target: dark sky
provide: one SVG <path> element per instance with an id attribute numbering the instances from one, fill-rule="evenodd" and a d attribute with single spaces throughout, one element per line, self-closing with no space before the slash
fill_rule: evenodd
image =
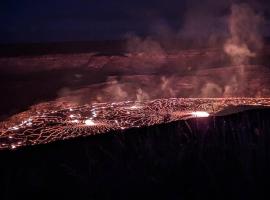
<path id="1" fill-rule="evenodd" d="M 0 5 L 0 18 L 1 22 L 0 39 L 0 43 L 35 42 L 70 41 L 96 40 L 111 39 L 118 39 L 122 38 L 128 33 L 133 33 L 145 35 L 154 30 L 153 27 L 157 24 L 162 23 L 174 30 L 178 30 L 186 26 L 187 21 L 193 18 L 198 19 L 206 15 L 210 18 L 214 19 L 226 14 L 229 5 L 232 0 L 225 0 L 223 1 L 217 0 L 188 0 L 94 0 L 16 0 L 1 0 Z"/>

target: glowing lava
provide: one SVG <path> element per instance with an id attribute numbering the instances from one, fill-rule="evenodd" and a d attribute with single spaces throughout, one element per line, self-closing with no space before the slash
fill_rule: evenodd
<path id="1" fill-rule="evenodd" d="M 207 112 L 201 111 L 198 111 L 190 113 L 195 117 L 198 118 L 205 118 L 210 116 L 211 115 Z"/>
<path id="2" fill-rule="evenodd" d="M 88 119 L 86 120 L 85 121 L 85 125 L 90 126 L 95 126 L 96 124 L 92 121 L 94 120 Z"/>
<path id="3" fill-rule="evenodd" d="M 91 103 L 78 106 L 76 105 L 71 105 L 67 102 L 58 100 L 49 104 L 42 104 L 33 106 L 31 110 L 15 115 L 6 121 L 0 123 L 0 149 L 16 149 L 23 146 L 42 144 L 49 143 L 55 141 L 84 136 L 88 136 L 107 133 L 113 131 L 150 126 L 158 124 L 167 123 L 180 120 L 184 120 L 194 118 L 204 118 L 219 115 L 224 115 L 221 113 L 234 113 L 242 111 L 244 105 L 246 110 L 248 108 L 254 108 L 254 106 L 263 107 L 270 107 L 270 98 L 173 98 L 169 99 L 159 99 L 140 102 L 141 103 L 129 101 L 114 103 Z"/>

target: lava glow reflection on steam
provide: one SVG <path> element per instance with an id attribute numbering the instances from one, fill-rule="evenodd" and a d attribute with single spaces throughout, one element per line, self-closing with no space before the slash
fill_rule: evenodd
<path id="1" fill-rule="evenodd" d="M 190 113 L 195 117 L 200 118 L 210 117 L 208 116 L 211 115 L 207 112 L 201 111 L 197 111 L 195 112 Z"/>

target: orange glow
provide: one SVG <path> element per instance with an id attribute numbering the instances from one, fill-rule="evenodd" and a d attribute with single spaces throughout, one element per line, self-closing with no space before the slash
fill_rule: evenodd
<path id="1" fill-rule="evenodd" d="M 90 126 L 92 126 L 97 125 L 92 121 L 94 120 L 88 119 L 86 120 L 85 121 L 85 125 Z"/>
<path id="2" fill-rule="evenodd" d="M 211 115 L 207 112 L 201 111 L 197 111 L 195 112 L 190 113 L 195 117 L 200 118 L 210 117 L 208 116 Z"/>

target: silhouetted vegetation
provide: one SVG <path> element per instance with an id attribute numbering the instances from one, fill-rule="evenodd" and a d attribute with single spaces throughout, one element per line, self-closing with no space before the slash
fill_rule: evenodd
<path id="1" fill-rule="evenodd" d="M 270 153 L 269 137 L 270 123 L 270 110 L 266 109 L 248 111 L 224 117 L 214 117 L 202 119 L 194 119 L 138 129 L 133 129 L 123 132 L 115 132 L 104 135 L 57 142 L 50 144 L 24 148 L 16 151 L 4 151 L 0 152 L 1 163 L 0 168 L 1 186 L 0 193 L 1 199 L 36 198 L 54 198 L 58 196 L 62 198 L 85 199 L 136 199 L 140 198 L 163 199 L 203 199 L 207 198 L 224 199 L 230 199 L 234 198 L 243 199 L 256 198 L 261 199 L 267 196 L 269 191 L 267 183 L 269 179 Z"/>

